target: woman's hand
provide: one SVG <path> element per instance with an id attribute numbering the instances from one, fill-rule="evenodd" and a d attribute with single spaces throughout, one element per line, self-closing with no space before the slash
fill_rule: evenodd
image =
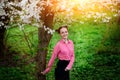
<path id="1" fill-rule="evenodd" d="M 43 72 L 40 73 L 43 75 L 45 75 L 46 74 L 44 70 Z"/>
<path id="2" fill-rule="evenodd" d="M 69 71 L 70 69 L 69 68 L 65 68 L 65 71 Z"/>
<path id="3" fill-rule="evenodd" d="M 49 65 L 45 70 L 40 73 L 43 75 L 47 74 L 50 70 L 51 68 Z"/>

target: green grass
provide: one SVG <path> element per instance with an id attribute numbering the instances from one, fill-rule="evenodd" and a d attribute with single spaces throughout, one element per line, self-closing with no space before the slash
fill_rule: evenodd
<path id="1" fill-rule="evenodd" d="M 88 23 L 82 24 L 76 23 L 72 23 L 69 27 L 69 39 L 73 40 L 74 44 L 75 56 L 75 62 L 71 71 L 70 75 L 71 80 L 118 80 L 120 79 L 118 70 L 119 71 L 120 70 L 119 65 L 120 67 L 120 57 L 119 52 L 120 42 L 114 43 L 111 39 L 108 32 L 109 32 L 108 25 L 109 24 L 92 24 Z M 21 65 L 14 67 L 1 67 L 0 70 L 0 80 L 24 80 L 35 80 L 35 63 L 23 64 L 26 60 L 27 61 L 33 57 L 34 57 L 37 50 L 38 39 L 37 28 L 28 26 L 25 26 L 25 27 L 24 31 L 30 44 L 31 48 L 31 51 L 30 48 L 28 46 L 22 31 L 19 30 L 21 29 L 16 28 L 12 28 L 8 29 L 7 42 L 10 47 L 10 51 L 19 53 L 19 56 L 17 53 L 13 60 L 17 60 L 22 59 L 21 64 Z M 48 62 L 51 56 L 52 52 L 54 46 L 60 38 L 60 36 L 56 33 L 55 33 L 52 38 L 49 45 L 48 49 L 47 62 Z M 54 78 L 54 69 L 56 65 L 57 60 L 56 60 L 54 65 L 53 65 L 52 69 L 47 75 L 47 80 L 53 80 Z M 112 54 L 112 52 L 116 52 L 116 50 L 117 49 L 117 53 L 116 55 Z M 112 50 L 110 49 L 114 46 L 118 47 L 116 48 Z M 116 25 L 112 24 L 111 27 Z M 22 57 L 25 56 L 25 58 Z M 115 44 L 117 45 L 112 45 Z"/>
<path id="2" fill-rule="evenodd" d="M 32 54 L 37 50 L 38 38 L 38 33 L 36 32 L 38 32 L 36 27 L 34 27 L 26 25 L 25 27 L 24 25 L 24 30 L 20 30 L 20 28 L 19 27 L 13 28 L 8 29 L 7 32 L 8 36 L 7 34 L 7 42 L 9 46 L 11 46 L 10 50 L 11 48 L 11 52 L 12 50 L 20 53 L 24 55 L 25 54 Z M 29 41 L 29 45 L 28 44 Z M 30 47 L 28 46 L 30 45 Z"/>

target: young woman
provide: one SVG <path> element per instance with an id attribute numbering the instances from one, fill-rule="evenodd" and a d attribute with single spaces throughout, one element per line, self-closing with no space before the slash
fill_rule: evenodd
<path id="1" fill-rule="evenodd" d="M 69 72 L 71 69 L 74 62 L 74 45 L 71 39 L 70 41 L 68 38 L 68 30 L 67 26 L 62 26 L 57 30 L 61 37 L 61 41 L 60 39 L 59 41 L 55 46 L 50 60 L 49 61 L 47 68 L 42 72 L 40 72 L 44 75 L 50 71 L 55 59 L 56 59 L 56 57 L 59 59 L 57 63 L 57 65 L 55 69 L 55 80 L 70 80 L 69 73 Z"/>

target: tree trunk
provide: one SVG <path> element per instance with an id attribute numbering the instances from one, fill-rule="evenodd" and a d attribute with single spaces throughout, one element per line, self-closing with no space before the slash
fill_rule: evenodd
<path id="1" fill-rule="evenodd" d="M 0 24 L 0 57 L 4 58 L 2 57 L 5 55 L 6 51 L 6 42 L 5 38 L 6 34 L 6 30 L 5 26 L 8 25 L 8 24 L 10 20 L 9 16 L 5 15 L 4 13 L 8 14 L 7 13 L 9 12 L 9 8 L 8 7 L 4 7 L 4 10 L 1 10 L 0 17 L 0 22 L 2 22 L 2 24 Z M 4 1 L 5 0 L 0 0 L 0 3 Z M 8 0 L 8 2 L 9 2 L 9 1 Z M 1 13 L 2 13 L 2 14 L 1 15 Z"/>
<path id="2" fill-rule="evenodd" d="M 46 80 L 46 76 L 42 75 L 41 72 L 41 71 L 45 70 L 46 66 L 46 60 L 47 52 L 47 48 L 49 44 L 51 37 L 52 37 L 51 34 L 48 34 L 47 31 L 44 30 L 44 28 L 39 28 L 38 31 L 38 42 L 39 40 L 38 45 L 38 51 L 36 55 L 36 60 L 37 66 L 36 64 L 37 70 L 37 79 L 40 80 Z M 41 16 L 41 20 L 45 23 L 42 25 L 48 27 L 52 29 L 53 27 L 53 21 L 54 13 L 52 12 L 50 12 L 50 7 L 49 6 L 45 6 L 45 10 L 43 10 L 41 14 L 40 13 Z M 49 13 L 51 13 L 51 15 L 46 15 Z"/>
<path id="3" fill-rule="evenodd" d="M 6 34 L 6 30 L 5 25 L 8 25 L 9 21 L 9 17 L 4 15 L 0 15 L 0 22 L 2 22 L 2 24 L 0 24 L 0 57 L 3 57 L 5 55 L 6 51 L 6 42 L 5 38 Z"/>
<path id="4" fill-rule="evenodd" d="M 6 51 L 6 47 L 4 46 L 6 46 L 5 43 L 5 37 L 6 29 L 4 27 L 0 27 L 0 57 L 3 57 Z"/>

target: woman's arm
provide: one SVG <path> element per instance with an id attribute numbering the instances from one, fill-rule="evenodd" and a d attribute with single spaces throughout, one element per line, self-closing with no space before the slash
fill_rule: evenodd
<path id="1" fill-rule="evenodd" d="M 55 59 L 56 59 L 57 55 L 59 52 L 59 44 L 55 44 L 57 45 L 54 47 L 52 55 L 48 63 L 48 65 L 46 69 L 42 72 L 41 72 L 43 75 L 49 72 L 50 71 Z"/>
<path id="2" fill-rule="evenodd" d="M 72 53 L 70 57 L 71 57 L 70 61 L 65 70 L 68 71 L 66 70 L 71 70 L 72 66 L 74 62 L 75 57 L 74 52 L 74 45 L 72 41 L 72 47 L 73 49 L 71 53 Z"/>

